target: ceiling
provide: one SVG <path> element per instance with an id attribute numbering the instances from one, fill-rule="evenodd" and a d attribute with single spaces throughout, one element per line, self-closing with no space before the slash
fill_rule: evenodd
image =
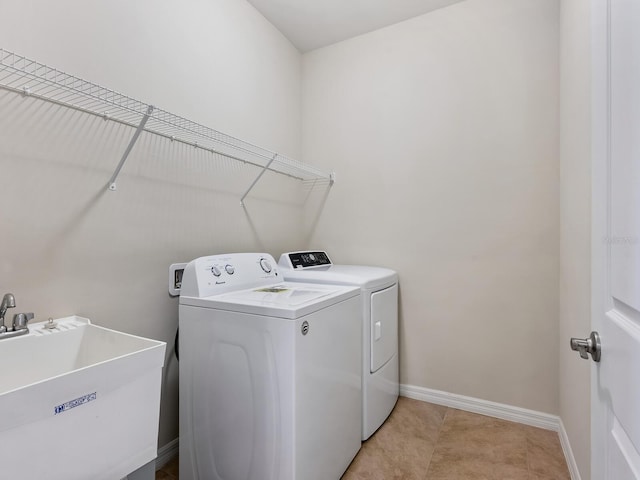
<path id="1" fill-rule="evenodd" d="M 463 0 L 247 0 L 277 28 L 303 53 L 402 21 Z"/>

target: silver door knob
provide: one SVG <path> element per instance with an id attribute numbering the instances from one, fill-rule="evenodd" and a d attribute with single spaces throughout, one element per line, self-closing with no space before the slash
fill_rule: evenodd
<path id="1" fill-rule="evenodd" d="M 601 344 L 599 335 L 596 331 L 592 331 L 589 338 L 585 339 L 571 338 L 570 343 L 571 350 L 578 351 L 582 359 L 588 359 L 590 353 L 594 362 L 599 362 L 601 358 Z"/>

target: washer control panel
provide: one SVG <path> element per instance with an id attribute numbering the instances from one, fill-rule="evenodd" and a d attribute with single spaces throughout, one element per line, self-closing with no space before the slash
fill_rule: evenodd
<path id="1" fill-rule="evenodd" d="M 282 255 L 280 261 L 282 263 L 284 258 L 286 265 L 283 266 L 293 269 L 298 269 L 320 267 L 331 265 L 333 265 L 326 252 L 322 251 L 303 251 L 301 252 L 290 252 Z"/>
<path id="2" fill-rule="evenodd" d="M 275 262 L 272 256 L 266 253 L 239 253 L 237 254 L 226 254 L 201 257 L 188 263 L 184 269 L 180 294 L 185 296 L 204 297 L 236 290 L 258 286 L 272 284 L 281 280 L 277 270 L 274 266 Z"/>
<path id="3" fill-rule="evenodd" d="M 267 273 L 271 273 L 273 266 L 272 268 L 272 263 L 270 262 L 265 258 L 261 258 L 260 261 L 260 265 L 264 272 Z"/>

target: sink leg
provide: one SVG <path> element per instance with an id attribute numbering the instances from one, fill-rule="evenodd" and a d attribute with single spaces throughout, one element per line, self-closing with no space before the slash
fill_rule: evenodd
<path id="1" fill-rule="evenodd" d="M 155 480 L 155 459 L 154 459 L 133 472 L 127 475 L 126 480 Z"/>

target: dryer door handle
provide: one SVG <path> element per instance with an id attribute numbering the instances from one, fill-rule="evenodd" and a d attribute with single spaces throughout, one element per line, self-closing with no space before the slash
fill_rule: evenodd
<path id="1" fill-rule="evenodd" d="M 382 330 L 381 321 L 377 321 L 374 325 L 374 341 L 378 341 L 381 338 L 382 334 Z"/>

